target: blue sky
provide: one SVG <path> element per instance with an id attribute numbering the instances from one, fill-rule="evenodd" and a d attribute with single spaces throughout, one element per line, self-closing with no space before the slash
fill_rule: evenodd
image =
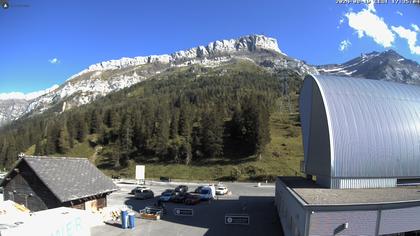
<path id="1" fill-rule="evenodd" d="M 154 54 L 170 53 L 200 45 L 216 40 L 233 38 L 256 33 L 276 38 L 282 51 L 291 56 L 313 64 L 341 63 L 366 52 L 394 49 L 403 56 L 420 62 L 420 33 L 414 26 L 420 26 L 420 7 L 409 4 L 392 4 L 390 0 L 388 4 L 376 4 L 370 8 L 365 4 L 337 4 L 335 0 L 310 1 L 248 0 L 165 0 L 142 1 L 136 0 L 102 1 L 9 0 L 11 7 L 7 10 L 0 9 L 0 93 L 16 91 L 25 93 L 44 89 L 63 82 L 69 77 L 95 63 L 106 60 Z M 29 3 L 29 7 L 21 6 Z"/>

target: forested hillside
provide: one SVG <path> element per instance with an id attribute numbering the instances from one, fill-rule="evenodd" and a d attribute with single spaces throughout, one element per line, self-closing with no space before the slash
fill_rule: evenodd
<path id="1" fill-rule="evenodd" d="M 11 167 L 20 152 L 28 152 L 35 155 L 71 155 L 84 144 L 93 152 L 94 161 L 100 168 L 116 171 L 126 169 L 132 163 L 158 163 L 184 165 L 198 165 L 210 160 L 216 160 L 234 163 L 252 157 L 260 161 L 265 158 L 267 146 L 272 140 L 270 117 L 274 114 L 293 114 L 296 110 L 296 97 L 302 81 L 302 77 L 291 70 L 286 70 L 271 72 L 251 62 L 239 60 L 232 64 L 215 68 L 202 67 L 198 65 L 179 68 L 172 68 L 148 80 L 121 91 L 113 93 L 90 104 L 62 112 L 62 103 L 42 114 L 23 118 L 1 129 L 0 134 L 0 159 L 2 167 Z M 278 155 L 277 151 L 269 154 Z"/>

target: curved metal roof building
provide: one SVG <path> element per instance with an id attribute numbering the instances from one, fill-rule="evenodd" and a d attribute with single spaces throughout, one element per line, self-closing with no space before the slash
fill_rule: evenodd
<path id="1" fill-rule="evenodd" d="M 383 81 L 332 76 L 310 75 L 305 78 L 300 97 L 300 106 L 304 151 L 304 169 L 307 174 L 316 176 L 317 182 L 322 185 L 334 188 L 356 188 L 389 187 L 396 186 L 398 179 L 420 179 L 420 87 L 416 86 Z"/>

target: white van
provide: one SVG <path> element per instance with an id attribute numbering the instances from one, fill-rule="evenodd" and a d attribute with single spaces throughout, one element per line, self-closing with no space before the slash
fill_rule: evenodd
<path id="1" fill-rule="evenodd" d="M 208 186 L 203 186 L 203 187 L 200 192 L 200 199 L 203 200 L 210 200 L 215 199 L 216 195 L 216 190 L 214 185 L 210 185 Z"/>

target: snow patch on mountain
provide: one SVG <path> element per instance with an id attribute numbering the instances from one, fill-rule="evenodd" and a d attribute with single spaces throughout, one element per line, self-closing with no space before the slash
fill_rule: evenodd
<path id="1" fill-rule="evenodd" d="M 389 50 L 382 52 L 374 52 L 367 54 L 363 54 L 360 56 L 342 64 L 338 64 L 318 66 L 317 68 L 320 73 L 343 76 L 361 77 L 371 79 L 379 79 L 403 83 L 420 85 L 420 66 L 417 62 L 404 58 L 393 50 Z"/>

